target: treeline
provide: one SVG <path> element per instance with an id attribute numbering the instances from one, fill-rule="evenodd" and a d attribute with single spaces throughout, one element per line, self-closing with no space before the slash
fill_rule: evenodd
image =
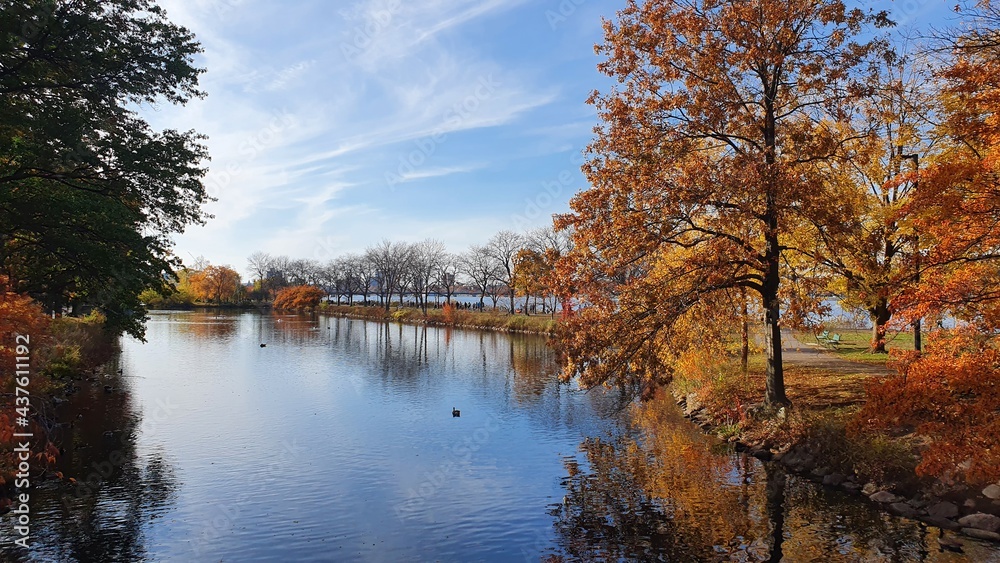
<path id="1" fill-rule="evenodd" d="M 155 307 L 201 302 L 230 303 L 277 301 L 286 289 L 306 287 L 318 288 L 328 300 L 351 305 L 356 303 L 381 306 L 388 310 L 393 303 L 418 307 L 425 310 L 439 299 L 451 303 L 457 294 L 471 295 L 479 299 L 476 307 L 545 314 L 554 314 L 562 302 L 552 290 L 551 278 L 556 262 L 570 250 L 568 233 L 541 228 L 523 233 L 506 230 L 497 233 L 482 245 L 472 245 L 463 253 L 450 253 L 441 241 L 430 239 L 415 243 L 385 240 L 367 247 L 363 253 L 349 253 L 324 262 L 256 252 L 247 257 L 247 270 L 252 278 L 245 284 L 241 283 L 239 273 L 229 266 L 214 266 L 202 261 L 180 271 L 174 291 L 164 301 L 153 292 L 144 293 L 144 299 Z M 518 307 L 518 298 L 523 298 L 524 307 Z"/>

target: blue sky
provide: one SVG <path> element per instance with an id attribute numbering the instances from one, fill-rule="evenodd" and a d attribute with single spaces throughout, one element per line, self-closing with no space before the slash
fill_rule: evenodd
<path id="1" fill-rule="evenodd" d="M 193 30 L 206 51 L 198 62 L 208 70 L 200 83 L 209 96 L 181 108 L 164 105 L 144 111 L 155 128 L 194 129 L 206 135 L 212 160 L 206 184 L 217 201 L 206 208 L 216 218 L 177 237 L 177 253 L 189 263 L 197 255 L 244 271 L 247 255 L 256 250 L 322 260 L 363 248 L 383 238 L 415 241 L 434 236 L 455 252 L 480 243 L 501 229 L 521 230 L 550 224 L 552 214 L 566 211 L 570 196 L 587 185 L 578 167 L 596 121 L 595 111 L 584 102 L 593 89 L 607 87 L 608 79 L 597 72 L 593 45 L 601 40 L 601 17 L 611 17 L 624 3 L 617 0 L 365 0 L 360 1 L 160 0 L 172 20 Z M 864 4 L 893 11 L 901 24 L 945 23 L 954 0 L 878 0 Z"/>

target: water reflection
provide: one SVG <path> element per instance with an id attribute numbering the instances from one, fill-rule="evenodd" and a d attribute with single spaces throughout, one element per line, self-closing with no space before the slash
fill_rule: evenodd
<path id="1" fill-rule="evenodd" d="M 582 458 L 572 457 L 565 459 L 565 499 L 551 510 L 559 538 L 549 557 L 549 561 L 607 561 L 630 560 L 653 561 L 997 561 L 996 548 L 965 539 L 965 554 L 957 554 L 934 547 L 940 530 L 929 530 L 918 522 L 890 517 L 849 496 L 822 488 L 787 474 L 777 464 L 762 464 L 750 456 L 721 451 L 716 441 L 700 433 L 687 423 L 671 401 L 661 398 L 633 409 L 634 432 L 612 439 L 588 438 L 581 443 Z"/>
<path id="2" fill-rule="evenodd" d="M 79 489 L 47 483 L 32 496 L 34 561 L 494 561 L 737 560 L 952 561 L 962 557 L 932 550 L 936 532 L 868 510 L 865 505 L 798 480 L 746 456 L 731 455 L 683 420 L 671 402 L 654 402 L 623 412 L 629 393 L 586 392 L 555 382 L 556 359 L 542 338 L 302 315 L 202 312 L 153 314 L 146 344 L 125 339 L 121 361 L 125 374 L 108 394 L 101 384 L 87 386 L 64 408 L 66 450 L 59 469 L 83 482 Z M 10 526 L 0 526 L 4 557 L 15 560 Z M 998 552 L 970 546 L 966 555 L 986 562 Z M 451 407 L 461 408 L 461 418 L 451 417 Z"/>
<path id="3" fill-rule="evenodd" d="M 64 454 L 60 456 L 57 469 L 75 480 L 75 484 L 58 481 L 37 482 L 31 493 L 31 561 L 132 561 L 145 559 L 146 552 L 145 529 L 168 511 L 174 501 L 177 483 L 173 468 L 164 452 L 143 450 L 137 446 L 137 435 L 155 425 L 156 411 L 144 413 L 134 405 L 126 378 L 117 377 L 95 384 L 81 382 L 80 389 L 73 401 L 60 407 L 60 417 L 66 421 L 57 431 L 56 440 L 64 446 Z M 18 560 L 26 556 L 22 549 L 12 547 L 11 526 L 1 526 L 0 541 L 4 558 Z M 103 384 L 112 385 L 113 392 L 104 391 Z"/>

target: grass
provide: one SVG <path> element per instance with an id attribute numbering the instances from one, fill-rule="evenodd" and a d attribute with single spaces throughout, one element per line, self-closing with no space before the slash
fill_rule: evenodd
<path id="1" fill-rule="evenodd" d="M 866 399 L 865 385 L 874 375 L 868 370 L 852 371 L 850 363 L 822 368 L 788 364 L 784 366 L 785 391 L 793 406 L 783 420 L 775 416 L 776 411 L 762 408 L 765 391 L 765 358 L 761 353 L 750 356 L 748 373 L 744 376 L 733 357 L 717 364 L 702 378 L 686 378 L 679 372 L 672 383 L 679 394 L 696 393 L 716 424 L 715 432 L 724 440 L 733 440 L 772 447 L 806 447 L 816 458 L 817 464 L 845 474 L 854 474 L 863 482 L 870 481 L 880 484 L 908 487 L 917 480 L 914 470 L 917 462 L 913 445 L 905 439 L 876 434 L 851 432 L 847 428 Z M 861 330 L 843 330 L 844 349 L 839 356 L 849 359 L 868 355 L 868 363 L 879 363 L 867 351 L 868 332 Z M 804 342 L 812 335 L 795 335 Z M 895 343 L 908 342 L 898 338 Z M 885 364 L 885 355 L 879 360 Z"/>
<path id="2" fill-rule="evenodd" d="M 826 349 L 836 356 L 849 361 L 884 366 L 889 358 L 889 354 L 874 354 L 870 352 L 871 329 L 839 328 L 829 328 L 831 334 L 841 334 L 840 344 L 835 350 Z M 886 350 L 896 349 L 913 350 L 913 332 L 888 332 Z M 819 343 L 815 334 L 810 332 L 796 331 L 794 334 L 796 339 L 806 344 Z"/>
<path id="3" fill-rule="evenodd" d="M 555 333 L 559 322 L 549 315 L 513 315 L 503 312 L 484 312 L 464 310 L 455 310 L 448 317 L 442 309 L 428 309 L 426 315 L 419 308 L 395 308 L 387 311 L 382 307 L 372 307 L 337 305 L 326 305 L 321 307 L 320 311 L 329 314 L 354 318 L 415 324 L 427 324 L 437 326 L 447 326 L 504 332 L 515 332 L 551 335 Z"/>

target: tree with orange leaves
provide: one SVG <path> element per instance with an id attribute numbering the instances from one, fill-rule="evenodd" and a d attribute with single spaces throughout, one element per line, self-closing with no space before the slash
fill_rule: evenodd
<path id="1" fill-rule="evenodd" d="M 897 299 L 902 313 L 910 318 L 947 314 L 959 321 L 956 329 L 935 331 L 923 354 L 910 353 L 899 362 L 899 374 L 870 384 L 867 402 L 854 423 L 858 431 L 913 430 L 930 440 L 922 453 L 918 472 L 951 481 L 981 484 L 1000 480 L 1000 336 L 1000 117 L 995 110 L 1000 106 L 1000 8 L 984 1 L 966 5 L 964 28 L 951 42 L 952 61 L 939 72 L 944 81 L 939 108 L 942 154 L 920 173 L 920 188 L 913 197 L 914 222 L 921 233 L 920 283 Z"/>
<path id="2" fill-rule="evenodd" d="M 283 288 L 277 295 L 273 304 L 274 309 L 279 310 L 290 310 L 311 309 L 319 306 L 325 294 L 319 287 L 306 285 Z"/>
<path id="3" fill-rule="evenodd" d="M 189 282 L 197 297 L 204 300 L 219 303 L 232 301 L 241 286 L 241 278 L 238 272 L 227 266 L 217 266 L 209 265 L 199 272 L 190 275 Z"/>
<path id="4" fill-rule="evenodd" d="M 886 353 L 886 332 L 894 315 L 898 297 L 913 286 L 918 270 L 915 258 L 919 231 L 914 220 L 920 208 L 912 204 L 918 184 L 914 159 L 932 160 L 933 133 L 931 129 L 933 94 L 925 86 L 933 80 L 923 65 L 913 64 L 918 54 L 888 55 L 871 93 L 859 101 L 861 123 L 839 123 L 843 127 L 853 127 L 863 135 L 853 145 L 848 158 L 828 161 L 825 172 L 834 199 L 823 207 L 828 211 L 802 239 L 813 243 L 799 246 L 817 262 L 821 274 L 827 278 L 827 290 L 840 297 L 845 309 L 861 310 L 868 314 L 872 327 L 871 353 Z M 896 49 L 914 50 L 903 42 Z M 830 229 L 829 224 L 841 223 L 840 228 Z"/>
<path id="5" fill-rule="evenodd" d="M 608 58 L 598 68 L 618 81 L 619 87 L 590 96 L 603 121 L 583 169 L 593 187 L 572 199 L 572 213 L 558 218 L 557 226 L 574 229 L 574 251 L 559 264 L 562 286 L 573 287 L 584 309 L 569 323 L 561 341 L 568 360 L 564 376 L 580 376 L 582 383 L 656 381 L 670 372 L 662 350 L 671 346 L 673 324 L 696 305 L 717 298 L 726 290 L 742 288 L 757 297 L 766 319 L 767 374 L 766 401 L 772 405 L 788 404 L 782 371 L 779 296 L 782 262 L 793 226 L 810 220 L 828 200 L 816 164 L 837 157 L 853 135 L 830 124 L 850 118 L 853 101 L 868 88 L 873 59 L 882 43 L 857 39 L 872 26 L 888 25 L 885 15 L 850 9 L 836 0 L 747 0 L 728 2 L 701 0 L 630 0 L 615 22 L 605 22 L 605 42 L 596 49 Z"/>

